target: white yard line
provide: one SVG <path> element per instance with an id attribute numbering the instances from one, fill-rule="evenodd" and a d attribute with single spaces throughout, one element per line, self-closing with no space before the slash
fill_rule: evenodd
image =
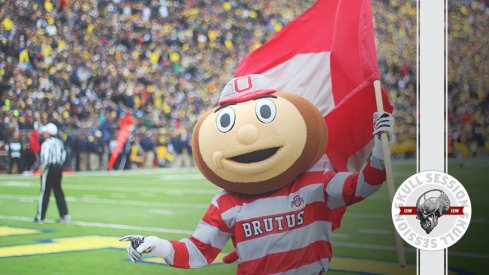
<path id="1" fill-rule="evenodd" d="M 99 204 L 122 205 L 134 206 L 155 207 L 181 208 L 200 209 L 207 209 L 210 204 L 188 203 L 166 202 L 159 202 L 137 201 L 126 200 L 112 199 L 100 199 L 93 196 L 85 196 L 80 198 L 68 196 L 65 201 L 71 202 Z M 0 199 L 10 199 L 17 200 L 20 202 L 28 202 L 30 203 L 38 200 L 37 196 L 20 195 L 0 194 Z"/>
<path id="2" fill-rule="evenodd" d="M 345 217 L 357 218 L 372 219 L 390 220 L 392 219 L 390 215 L 378 213 L 358 212 L 348 212 L 348 210 L 345 214 Z M 478 224 L 489 224 L 489 221 L 482 217 L 478 217 L 480 218 L 475 218 L 470 221 L 471 223 Z"/>
<path id="3" fill-rule="evenodd" d="M 137 187 L 137 185 L 132 185 L 135 187 L 119 186 L 114 186 L 106 187 L 108 186 L 87 185 L 67 184 L 63 184 L 63 189 L 66 190 L 100 191 L 117 192 L 129 192 L 131 193 L 140 192 L 159 193 L 171 195 L 214 195 L 220 191 L 220 189 L 209 184 L 209 189 L 198 189 L 194 188 L 186 189 L 169 188 L 165 187 L 157 188 L 152 187 L 148 188 Z M 39 183 L 35 183 L 12 181 L 6 182 L 0 182 L 0 186 L 11 187 L 34 188 L 39 189 Z"/>
<path id="4" fill-rule="evenodd" d="M 348 239 L 352 236 L 349 234 L 337 233 L 333 233 L 333 239 L 339 238 L 340 239 Z"/>
<path id="5" fill-rule="evenodd" d="M 348 212 L 348 210 L 345 214 L 346 217 L 362 218 L 366 218 L 383 219 L 392 219 L 390 215 L 390 214 L 373 213 L 363 212 Z"/>
<path id="6" fill-rule="evenodd" d="M 393 234 L 392 230 L 387 229 L 369 228 L 360 228 L 358 231 L 358 232 L 366 234 L 372 234 L 385 235 L 389 235 Z"/>
<path id="7" fill-rule="evenodd" d="M 174 215 L 175 213 L 176 212 L 172 210 L 160 209 L 152 209 L 148 211 L 151 213 L 161 215 Z"/>
<path id="8" fill-rule="evenodd" d="M 122 193 L 113 193 L 109 195 L 113 198 L 119 199 L 123 198 L 127 198 L 128 196 L 128 194 Z"/>
<path id="9" fill-rule="evenodd" d="M 31 187 L 35 186 L 39 187 L 40 183 L 39 182 L 35 183 L 31 182 L 13 181 L 8 181 L 4 182 L 0 182 L 0 186 L 13 187 Z"/>
<path id="10" fill-rule="evenodd" d="M 175 174 L 179 175 L 184 174 L 191 175 L 196 174 L 200 174 L 196 168 L 163 168 L 161 169 L 139 169 L 135 170 L 113 171 L 82 171 L 74 172 L 73 176 L 79 177 L 88 176 L 120 176 L 133 175 L 137 176 L 144 175 L 162 175 Z M 0 180 L 5 179 L 17 179 L 35 178 L 39 177 L 32 174 L 12 175 L 4 174 L 0 176 Z"/>
<path id="11" fill-rule="evenodd" d="M 108 228 L 117 229 L 132 230 L 137 231 L 156 232 L 178 234 L 185 234 L 189 235 L 193 233 L 193 231 L 187 230 L 171 229 L 167 228 L 138 226 L 117 224 L 111 224 L 92 222 L 77 221 L 73 221 L 69 224 L 74 225 L 88 227 Z M 0 215 L 0 220 L 8 220 L 25 221 L 32 222 L 33 218 L 14 216 L 8 216 Z M 55 220 L 49 219 L 45 219 L 45 223 L 55 223 Z"/>
<path id="12" fill-rule="evenodd" d="M 388 199 L 387 195 L 382 194 L 378 193 L 376 193 L 369 197 L 365 199 L 367 200 L 376 201 L 388 201 Z M 489 201 L 488 200 L 476 199 L 471 199 L 471 204 L 474 205 L 489 205 Z"/>
<path id="13" fill-rule="evenodd" d="M 397 250 L 395 246 L 384 245 L 370 244 L 363 243 L 343 242 L 337 242 L 333 241 L 332 244 L 333 247 L 342 247 L 373 250 L 391 251 L 395 251 Z M 454 251 L 450 249 L 449 252 L 449 256 L 456 256 L 472 258 L 489 259 L 489 254 L 485 254 L 470 252 Z M 416 253 L 415 249 L 411 247 L 406 247 L 405 250 L 410 253 Z"/>
<path id="14" fill-rule="evenodd" d="M 204 180 L 205 178 L 200 174 L 186 174 L 188 175 L 182 174 L 177 174 L 173 175 L 169 174 L 170 175 L 162 175 L 160 178 L 160 179 L 165 180 Z"/>
<path id="15" fill-rule="evenodd" d="M 392 251 L 396 251 L 396 247 L 394 246 L 387 245 L 371 244 L 364 243 L 344 242 L 337 242 L 333 241 L 332 244 L 333 247 L 344 247 L 351 248 L 364 249 L 375 250 Z M 416 251 L 414 248 L 410 247 L 406 247 L 406 251 L 415 253 Z"/>
<path id="16" fill-rule="evenodd" d="M 472 258 L 489 259 L 489 254 L 484 254 L 468 252 L 453 251 L 449 249 L 448 250 L 448 256 L 456 256 Z"/>
<path id="17" fill-rule="evenodd" d="M 486 218 L 480 217 L 479 218 L 475 218 L 471 220 L 471 223 L 485 224 L 489 224 L 489 222 Z"/>

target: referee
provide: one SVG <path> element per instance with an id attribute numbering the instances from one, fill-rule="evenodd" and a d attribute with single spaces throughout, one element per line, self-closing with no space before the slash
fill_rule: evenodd
<path id="1" fill-rule="evenodd" d="M 51 189 L 53 190 L 60 216 L 59 222 L 68 223 L 72 220 L 69 215 L 63 191 L 61 187 L 62 173 L 62 166 L 66 157 L 66 153 L 62 142 L 57 137 L 58 128 L 53 123 L 49 123 L 40 129 L 45 141 L 42 143 L 40 155 L 41 159 L 40 170 L 42 171 L 41 180 L 41 188 L 38 205 L 38 210 L 33 222 L 43 223 L 46 213 L 50 197 Z"/>

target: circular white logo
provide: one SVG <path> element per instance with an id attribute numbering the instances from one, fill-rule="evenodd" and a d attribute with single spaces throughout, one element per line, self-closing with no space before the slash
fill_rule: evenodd
<path id="1" fill-rule="evenodd" d="M 403 239 L 412 246 L 422 250 L 438 250 L 447 248 L 457 242 L 463 235 L 466 231 L 469 225 L 471 217 L 471 205 L 469 195 L 461 183 L 453 177 L 448 174 L 437 171 L 425 171 L 416 174 L 404 181 L 397 190 L 393 200 L 392 209 L 392 217 L 396 230 Z"/>

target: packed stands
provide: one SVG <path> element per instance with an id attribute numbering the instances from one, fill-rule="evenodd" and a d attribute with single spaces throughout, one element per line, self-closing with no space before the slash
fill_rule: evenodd
<path id="1" fill-rule="evenodd" d="M 191 165 L 189 139 L 194 124 L 201 113 L 215 104 L 222 85 L 229 80 L 240 59 L 259 46 L 291 20 L 308 8 L 313 1 L 233 1 L 99 0 L 93 1 L 71 0 L 5 1 L 0 8 L 0 141 L 0 145 L 7 144 L 19 131 L 25 154 L 24 162 L 26 168 L 35 161 L 35 153 L 30 151 L 29 140 L 33 130 L 51 121 L 60 127 L 69 155 L 66 169 L 87 170 L 105 169 L 116 136 L 119 120 L 129 111 L 136 120 L 136 134 L 122 152 L 127 161 L 117 163 L 119 167 L 166 166 L 172 163 Z M 453 141 L 450 148 L 457 152 L 487 153 L 489 133 L 486 126 L 489 116 L 488 99 L 485 91 L 488 87 L 488 52 L 489 8 L 481 1 L 458 1 L 449 3 L 449 130 Z M 416 1 L 372 1 L 377 48 L 382 80 L 396 109 L 396 143 L 393 148 L 394 157 L 410 157 L 416 152 Z"/>

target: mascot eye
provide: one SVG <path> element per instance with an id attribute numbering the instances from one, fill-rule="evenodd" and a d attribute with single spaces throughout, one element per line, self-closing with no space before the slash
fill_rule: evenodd
<path id="1" fill-rule="evenodd" d="M 269 123 L 273 121 L 276 115 L 276 107 L 273 101 L 268 99 L 261 99 L 256 105 L 256 115 L 259 120 L 263 123 Z"/>
<path id="2" fill-rule="evenodd" d="M 229 107 L 222 109 L 219 113 L 217 117 L 216 122 L 217 127 L 220 132 L 225 133 L 229 131 L 233 128 L 235 120 L 235 114 L 233 109 Z"/>

